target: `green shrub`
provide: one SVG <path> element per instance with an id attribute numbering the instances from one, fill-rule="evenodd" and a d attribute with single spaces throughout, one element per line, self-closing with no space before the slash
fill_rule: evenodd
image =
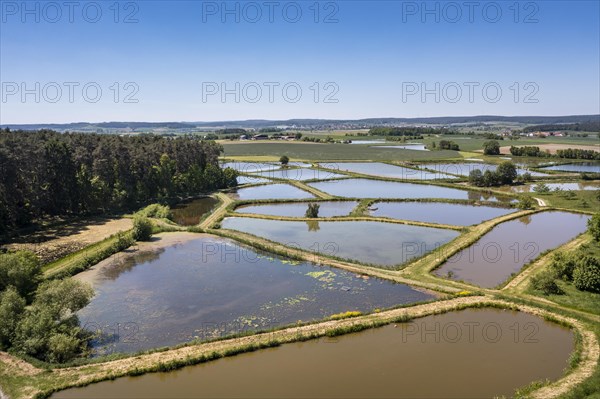
<path id="1" fill-rule="evenodd" d="M 573 282 L 576 288 L 582 291 L 600 292 L 600 261 L 596 258 L 589 256 L 584 256 L 578 261 L 573 273 Z"/>
<path id="2" fill-rule="evenodd" d="M 316 203 L 309 203 L 305 215 L 308 218 L 317 218 L 319 213 L 320 205 Z"/>
<path id="3" fill-rule="evenodd" d="M 556 275 L 552 271 L 548 270 L 535 275 L 531 279 L 531 284 L 534 289 L 541 291 L 544 295 L 557 294 L 561 294 L 563 293 L 559 286 L 556 283 Z"/>
<path id="4" fill-rule="evenodd" d="M 155 204 L 151 204 L 136 213 L 136 216 L 152 218 L 157 218 L 172 219 L 172 213 L 170 207 L 167 205 Z"/>
<path id="5" fill-rule="evenodd" d="M 41 278 L 41 265 L 36 255 L 28 251 L 19 251 L 17 252 L 0 254 L 0 292 L 11 286 L 15 288 L 19 295 L 27 299 L 31 298 L 39 283 Z"/>
<path id="6" fill-rule="evenodd" d="M 600 243 L 600 213 L 595 213 L 589 221 L 588 219 L 588 232 L 591 234 L 595 241 L 599 241 Z"/>
<path id="7" fill-rule="evenodd" d="M 551 267 L 555 272 L 557 277 L 565 281 L 572 281 L 573 277 L 573 272 L 576 265 L 577 253 L 571 253 L 559 252 L 554 255 L 551 263 Z"/>
<path id="8" fill-rule="evenodd" d="M 550 188 L 544 183 L 538 183 L 533 187 L 533 191 L 537 193 L 546 193 L 550 192 Z"/>
<path id="9" fill-rule="evenodd" d="M 533 209 L 535 202 L 531 197 L 527 196 L 521 196 L 517 205 L 518 209 L 526 210 Z"/>
<path id="10" fill-rule="evenodd" d="M 149 241 L 152 235 L 152 224 L 148 218 L 144 217 L 139 217 L 139 216 L 134 219 L 133 230 L 132 229 L 133 238 L 137 241 Z"/>
<path id="11" fill-rule="evenodd" d="M 289 158 L 287 155 L 284 155 L 280 157 L 280 163 L 285 166 L 286 165 L 288 165 L 290 159 Z"/>

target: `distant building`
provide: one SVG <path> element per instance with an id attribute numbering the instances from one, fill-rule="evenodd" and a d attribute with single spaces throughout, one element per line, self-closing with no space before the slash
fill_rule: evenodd
<path id="1" fill-rule="evenodd" d="M 253 140 L 267 140 L 269 138 L 267 134 L 257 134 L 252 137 Z"/>

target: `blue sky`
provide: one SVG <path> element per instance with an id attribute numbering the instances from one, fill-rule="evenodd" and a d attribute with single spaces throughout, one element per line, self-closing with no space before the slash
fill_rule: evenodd
<path id="1" fill-rule="evenodd" d="M 114 1 L 77 2 L 71 11 L 61 2 L 27 1 L 27 10 L 18 2 L 1 0 L 0 41 L 1 123 L 59 123 L 79 121 L 201 121 L 248 119 L 404 117 L 490 114 L 509 115 L 559 115 L 600 113 L 600 10 L 599 1 L 476 2 L 472 11 L 462 2 L 342 1 L 334 2 L 294 1 L 252 2 L 152 1 L 118 2 L 118 14 Z"/>

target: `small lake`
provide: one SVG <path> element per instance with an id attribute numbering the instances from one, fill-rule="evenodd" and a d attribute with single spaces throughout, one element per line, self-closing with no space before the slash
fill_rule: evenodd
<path id="1" fill-rule="evenodd" d="M 374 148 L 401 149 L 411 150 L 424 151 L 429 151 L 424 144 L 406 144 L 404 145 L 393 145 L 377 146 Z"/>
<path id="2" fill-rule="evenodd" d="M 305 213 L 308 207 L 309 202 L 303 202 L 299 203 L 292 203 L 270 204 L 253 205 L 238 207 L 234 212 L 243 213 L 250 213 L 274 216 L 291 217 L 305 217 Z M 325 217 L 348 216 L 351 211 L 356 207 L 358 203 L 353 201 L 318 201 L 320 202 L 314 202 L 320 205 L 318 217 Z"/>
<path id="3" fill-rule="evenodd" d="M 572 331 L 532 315 L 514 311 L 490 309 L 468 309 L 462 311 L 424 317 L 412 321 L 332 338 L 324 338 L 247 353 L 169 372 L 148 374 L 138 377 L 126 377 L 56 393 L 54 399 L 129 398 L 335 398 L 473 398 L 512 397 L 517 389 L 539 380 L 558 380 L 561 376 L 575 344 Z"/>
<path id="4" fill-rule="evenodd" d="M 273 199 L 292 199 L 315 198 L 312 194 L 291 185 L 282 183 L 283 184 L 270 184 L 253 187 L 248 187 L 232 190 L 231 197 L 237 200 L 250 200 Z"/>
<path id="5" fill-rule="evenodd" d="M 196 199 L 186 203 L 180 204 L 172 208 L 172 218 L 175 223 L 184 226 L 193 226 L 199 224 L 199 223 L 203 216 L 213 210 L 220 201 L 212 197 L 203 197 L 205 198 Z"/>
<path id="6" fill-rule="evenodd" d="M 463 281 L 487 288 L 493 288 L 506 281 L 514 273 L 518 273 L 524 265 L 535 259 L 544 251 L 555 248 L 573 239 L 587 229 L 587 221 L 590 216 L 566 212 L 547 211 L 539 213 L 502 223 L 486 234 L 472 246 L 461 251 L 452 257 L 438 269 L 433 272 L 437 275 Z"/>
<path id="7" fill-rule="evenodd" d="M 255 173 L 257 175 L 269 178 L 287 179 L 300 181 L 311 180 L 319 180 L 348 177 L 346 175 L 338 174 L 328 171 L 320 169 L 308 168 L 297 168 L 293 169 L 283 169 L 263 172 Z"/>
<path id="8" fill-rule="evenodd" d="M 400 224 L 369 221 L 286 221 L 236 217 L 224 218 L 221 224 L 222 228 L 236 230 L 254 235 L 292 247 L 300 248 L 309 251 L 345 259 L 350 259 L 384 268 L 394 268 L 410 260 L 423 255 L 450 241 L 458 236 L 459 232 L 452 230 Z"/>
<path id="9" fill-rule="evenodd" d="M 337 313 L 356 310 L 364 312 L 430 299 L 431 295 L 415 290 L 408 286 L 374 278 L 365 279 L 350 272 L 303 262 L 294 262 L 246 247 L 219 237 L 204 235 L 187 241 L 155 251 L 121 254 L 112 257 L 106 266 L 81 273 L 76 278 L 91 282 L 96 293 L 90 304 L 79 312 L 81 323 L 92 330 L 100 329 L 107 334 L 104 342 L 95 342 L 96 353 L 133 352 L 182 343 L 197 339 L 207 339 L 240 332 L 271 328 L 288 324 L 325 318 Z M 113 331 L 119 325 L 121 331 Z"/>
<path id="10" fill-rule="evenodd" d="M 482 201 L 503 201 L 510 202 L 512 199 L 505 197 L 498 198 L 493 195 L 484 193 L 477 191 L 470 191 L 438 186 L 433 185 L 397 182 L 373 180 L 369 179 L 354 178 L 354 179 L 335 180 L 323 182 L 308 183 L 308 185 L 326 193 L 340 197 L 359 198 L 396 198 L 401 199 L 408 198 L 412 199 L 427 198 L 452 199 Z"/>
<path id="11" fill-rule="evenodd" d="M 378 209 L 370 212 L 372 216 L 386 217 L 398 219 L 463 226 L 467 226 L 481 223 L 484 221 L 496 218 L 517 211 L 514 209 L 508 209 L 495 207 L 431 202 L 378 202 L 371 206 Z"/>
<path id="12" fill-rule="evenodd" d="M 593 173 L 600 173 L 600 162 L 583 162 L 579 163 L 567 164 L 544 167 L 542 169 L 549 170 L 570 172 Z"/>
<path id="13" fill-rule="evenodd" d="M 467 163 L 443 163 L 421 164 L 421 167 L 437 171 L 439 173 L 448 173 L 463 176 L 469 176 L 470 172 L 476 169 L 480 169 L 483 173 L 487 170 L 494 171 L 497 169 L 497 165 L 493 164 L 473 162 L 469 162 Z M 548 176 L 548 174 L 517 167 L 517 173 L 521 175 L 528 172 L 532 176 Z"/>
<path id="14" fill-rule="evenodd" d="M 455 177 L 447 174 L 430 172 L 425 170 L 419 170 L 383 163 L 343 162 L 335 165 L 336 170 L 346 171 L 375 176 L 403 179 L 416 179 L 420 180 L 443 179 L 454 179 Z M 331 168 L 331 163 L 327 165 Z"/>

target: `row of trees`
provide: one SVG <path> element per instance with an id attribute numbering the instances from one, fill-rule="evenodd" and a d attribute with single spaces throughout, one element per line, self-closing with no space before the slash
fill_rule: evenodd
<path id="1" fill-rule="evenodd" d="M 76 215 L 136 208 L 144 203 L 191 195 L 236 185 L 237 171 L 228 168 L 224 170 L 219 167 L 218 158 L 223 150 L 221 146 L 212 141 L 204 141 L 189 137 L 173 139 L 154 136 L 124 137 L 109 135 L 70 133 L 61 134 L 50 130 L 32 132 L 0 130 L 0 232 L 20 227 L 47 216 Z"/>
<path id="2" fill-rule="evenodd" d="M 571 159 L 600 160 L 600 152 L 592 150 L 574 149 L 564 149 L 562 150 L 557 150 L 556 157 L 560 158 Z M 510 153 L 514 156 L 546 157 L 553 157 L 548 151 L 542 151 L 538 146 L 527 146 L 519 147 L 511 146 Z"/>
<path id="3" fill-rule="evenodd" d="M 568 148 L 570 149 L 557 150 L 556 155 L 559 158 L 573 159 L 594 160 L 600 160 L 600 152 L 592 150 L 574 149 Z"/>

